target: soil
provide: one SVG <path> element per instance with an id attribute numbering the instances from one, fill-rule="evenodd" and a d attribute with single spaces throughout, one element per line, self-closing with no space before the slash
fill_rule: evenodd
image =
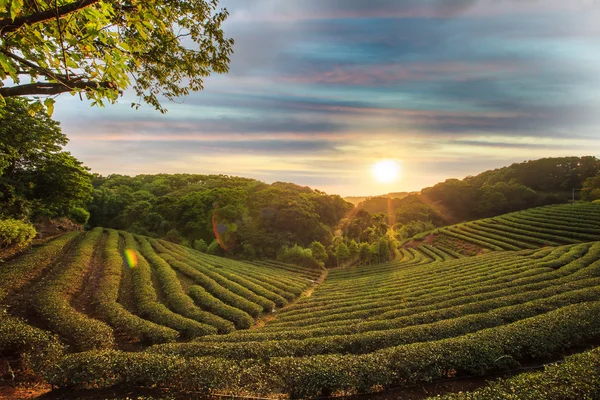
<path id="1" fill-rule="evenodd" d="M 71 304 L 75 310 L 92 318 L 97 318 L 97 316 L 92 298 L 93 294 L 97 292 L 101 277 L 104 263 L 104 259 L 103 252 L 107 242 L 108 234 L 104 232 L 96 243 L 95 246 L 90 264 L 87 269 L 81 289 L 72 297 Z"/>

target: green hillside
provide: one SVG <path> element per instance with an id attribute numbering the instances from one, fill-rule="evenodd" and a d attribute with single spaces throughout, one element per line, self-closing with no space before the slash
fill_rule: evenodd
<path id="1" fill-rule="evenodd" d="M 326 270 L 304 268 L 273 261 L 241 262 L 204 254 L 172 243 L 99 227 L 85 233 L 68 233 L 0 265 L 0 302 L 7 311 L 0 313 L 0 350 L 19 374 L 31 370 L 54 387 L 65 388 L 145 387 L 213 394 L 308 397 L 375 392 L 452 378 L 482 376 L 548 363 L 593 347 L 600 338 L 600 204 L 582 204 L 539 208 L 445 228 L 405 244 L 395 261 L 383 264 Z M 544 373 L 524 376 L 481 389 L 468 398 L 493 398 L 512 385 L 525 393 L 532 393 L 526 382 L 548 382 L 548 390 L 578 390 L 584 397 L 599 390 L 598 384 L 585 379 L 598 350 L 569 359 L 568 364 Z M 557 382 L 551 372 L 577 370 L 567 381 Z"/>
<path id="2" fill-rule="evenodd" d="M 440 261 L 468 255 L 474 255 L 492 251 L 535 249 L 540 247 L 600 240 L 600 204 L 583 203 L 570 205 L 556 205 L 541 207 L 499 216 L 441 228 L 421 234 L 406 242 L 401 250 L 406 260 L 416 257 Z"/>

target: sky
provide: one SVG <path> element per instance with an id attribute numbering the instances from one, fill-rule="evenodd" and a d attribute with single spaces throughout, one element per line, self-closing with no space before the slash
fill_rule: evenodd
<path id="1" fill-rule="evenodd" d="M 58 98 L 54 115 L 71 141 L 66 148 L 94 172 L 109 174 L 195 173 L 245 176 L 266 182 L 287 181 L 346 196 L 418 190 L 449 178 L 460 178 L 519 162 L 546 157 L 600 155 L 600 0 L 299 0 L 221 0 L 219 4 L 231 13 L 223 29 L 235 42 L 229 73 L 206 78 L 204 90 L 165 105 L 169 111 L 164 115 L 147 105 L 135 110 L 129 106 L 135 99 L 128 90 L 118 102 L 100 109 L 67 94 Z M 383 159 L 394 159 L 402 166 L 399 180 L 383 184 L 373 179 L 370 166 Z"/>

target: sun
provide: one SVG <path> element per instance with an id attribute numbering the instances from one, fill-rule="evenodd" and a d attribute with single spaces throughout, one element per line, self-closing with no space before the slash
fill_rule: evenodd
<path id="1" fill-rule="evenodd" d="M 400 172 L 400 166 L 397 162 L 393 160 L 388 159 L 380 161 L 373 165 L 372 169 L 372 173 L 376 180 L 381 183 L 390 183 L 397 180 L 399 176 Z"/>

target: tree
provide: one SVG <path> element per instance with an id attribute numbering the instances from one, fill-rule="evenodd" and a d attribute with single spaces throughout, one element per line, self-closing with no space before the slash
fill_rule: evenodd
<path id="1" fill-rule="evenodd" d="M 203 239 L 198 239 L 193 242 L 193 247 L 194 249 L 203 253 L 206 253 L 208 249 L 208 245 L 206 243 Z"/>
<path id="2" fill-rule="evenodd" d="M 380 263 L 383 263 L 389 261 L 390 255 L 389 245 L 388 240 L 384 237 L 380 237 L 378 243 L 378 258 Z"/>
<path id="3" fill-rule="evenodd" d="M 313 241 L 310 246 L 310 249 L 312 253 L 312 255 L 317 261 L 325 263 L 326 262 L 328 258 L 326 249 L 321 243 L 317 241 Z"/>
<path id="4" fill-rule="evenodd" d="M 5 217 L 10 216 L 20 218 L 44 214 L 48 216 L 67 216 L 74 207 L 84 206 L 91 200 L 92 188 L 91 182 L 92 176 L 84 166 L 68 152 L 62 151 L 62 146 L 67 143 L 67 138 L 62 133 L 58 123 L 52 120 L 44 111 L 31 116 L 27 111 L 29 102 L 18 99 L 7 99 L 5 108 L 0 110 L 0 208 Z"/>
<path id="5" fill-rule="evenodd" d="M 582 199 L 589 201 L 593 201 L 599 199 L 600 199 L 600 175 L 590 177 L 586 179 L 583 185 L 583 188 L 581 192 Z"/>
<path id="6" fill-rule="evenodd" d="M 342 263 L 348 259 L 350 255 L 350 252 L 347 246 L 344 242 L 340 242 L 336 249 L 336 253 L 337 265 L 339 267 L 341 262 Z"/>
<path id="7" fill-rule="evenodd" d="M 350 259 L 354 260 L 358 255 L 359 253 L 359 246 L 357 242 L 353 239 L 348 243 L 349 255 Z"/>
<path id="8" fill-rule="evenodd" d="M 364 242 L 360 244 L 359 249 L 359 260 L 361 264 L 370 264 L 371 258 L 371 248 L 369 244 Z"/>
<path id="9" fill-rule="evenodd" d="M 131 86 L 140 100 L 131 106 L 137 106 L 143 101 L 164 112 L 158 96 L 172 99 L 203 88 L 203 79 L 213 72 L 224 73 L 228 71 L 229 58 L 232 53 L 233 40 L 224 36 L 222 25 L 228 15 L 227 9 L 218 10 L 218 0 L 148 0 L 144 1 L 130 0 L 117 1 L 99 0 L 0 0 L 0 96 L 54 96 L 64 92 L 83 93 L 96 104 L 102 105 L 104 100 L 114 102 L 122 91 Z M 44 103 L 51 115 L 53 99 L 48 97 Z M 9 77 L 13 81 L 13 86 L 3 86 Z M 38 101 L 33 108 L 41 109 L 42 103 Z"/>

